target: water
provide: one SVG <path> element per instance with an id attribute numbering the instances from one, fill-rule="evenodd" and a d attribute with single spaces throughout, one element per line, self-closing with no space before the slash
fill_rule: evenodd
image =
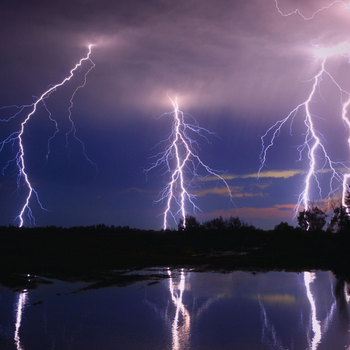
<path id="1" fill-rule="evenodd" d="M 172 349 L 234 349 L 238 350 L 289 349 L 328 349 L 332 350 L 350 349 L 349 299 L 346 284 L 338 280 L 329 272 L 311 272 L 297 273 L 275 272 L 255 274 L 245 272 L 217 273 L 202 273 L 179 270 L 172 271 L 162 270 L 171 277 L 154 284 L 144 280 L 125 287 L 113 287 L 75 292 L 88 284 L 84 283 L 68 283 L 55 280 L 53 284 L 41 285 L 35 290 L 13 292 L 4 287 L 0 287 L 0 350 L 61 350 Z"/>

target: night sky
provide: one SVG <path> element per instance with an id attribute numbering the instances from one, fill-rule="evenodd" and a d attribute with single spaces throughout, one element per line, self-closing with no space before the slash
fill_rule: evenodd
<path id="1" fill-rule="evenodd" d="M 1 5 L 0 106 L 30 104 L 53 84 L 61 82 L 80 59 L 86 56 L 89 44 L 93 44 L 91 58 L 96 65 L 87 77 L 86 86 L 76 93 L 72 113 L 79 139 L 84 140 L 86 155 L 98 166 L 98 171 L 85 159 L 81 144 L 73 139 L 66 148 L 65 133 L 70 129 L 67 120 L 70 95 L 80 83 L 89 65 L 88 61 L 72 80 L 54 93 L 46 102 L 61 131 L 50 144 L 50 157 L 46 163 L 47 143 L 55 128 L 42 104 L 28 123 L 23 136 L 26 155 L 26 168 L 31 182 L 47 211 L 42 211 L 33 198 L 31 205 L 38 226 L 54 225 L 71 226 L 99 224 L 128 226 L 145 229 L 161 229 L 165 203 L 153 204 L 168 179 L 157 171 L 145 175 L 144 170 L 152 166 L 152 155 L 164 150 L 165 144 L 160 142 L 169 136 L 173 122 L 171 114 L 159 118 L 163 113 L 173 111 L 168 95 L 178 99 L 180 109 L 196 118 L 198 124 L 216 134 L 197 139 L 200 145 L 198 152 L 203 162 L 215 170 L 223 170 L 233 194 L 232 202 L 218 181 L 205 178 L 192 191 L 196 198 L 195 203 L 203 211 L 195 214 L 200 222 L 219 216 L 238 216 L 247 223 L 266 229 L 284 221 L 296 226 L 293 216 L 294 207 L 303 188 L 308 164 L 307 153 L 300 159 L 298 149 L 305 137 L 304 111 L 300 110 L 292 122 L 285 125 L 269 152 L 261 177 L 256 179 L 260 163 L 261 137 L 272 124 L 284 118 L 299 104 L 307 99 L 312 87 L 312 79 L 319 70 L 321 62 L 315 56 L 315 48 L 327 48 L 347 41 L 350 30 L 350 12 L 341 1 L 316 14 L 312 20 L 304 20 L 298 13 L 285 18 L 278 11 L 274 0 L 229 1 L 225 0 L 141 0 L 95 1 L 91 0 L 29 1 L 4 0 Z M 341 118 L 341 94 L 329 75 L 324 75 L 312 102 L 314 120 L 331 157 L 337 162 L 349 160 L 348 131 Z M 16 167 L 12 162 L 0 178 L 0 225 L 11 224 L 23 206 L 26 188 L 16 192 Z M 350 59 L 342 53 L 328 59 L 325 67 L 342 89 L 350 91 Z M 281 0 L 277 3 L 284 14 L 298 9 L 308 18 L 320 8 L 331 4 L 330 0 Z M 18 128 L 26 115 L 22 114 L 12 121 L 0 123 L 0 142 Z M 15 145 L 6 144 L 0 154 L 0 168 L 18 152 Z M 325 168 L 319 172 L 323 198 L 328 196 L 329 171 Z M 318 204 L 319 196 L 317 186 L 312 186 L 310 198 Z M 0 119 L 8 118 L 15 109 L 1 109 Z"/>

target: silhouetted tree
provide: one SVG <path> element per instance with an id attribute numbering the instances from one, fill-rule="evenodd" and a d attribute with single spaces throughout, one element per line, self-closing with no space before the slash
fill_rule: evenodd
<path id="1" fill-rule="evenodd" d="M 342 201 L 338 201 L 341 203 L 338 205 L 331 204 L 333 210 L 333 214 L 328 226 L 327 231 L 332 232 L 337 232 L 346 230 L 346 231 L 350 230 L 350 218 L 349 214 L 350 206 L 350 193 L 348 190 L 347 192 L 344 199 L 345 207 L 342 203 Z"/>
<path id="2" fill-rule="evenodd" d="M 227 221 L 227 225 L 229 230 L 230 229 L 236 230 L 241 229 L 244 225 L 241 220 L 237 217 L 232 217 L 232 215 Z"/>
<path id="3" fill-rule="evenodd" d="M 347 209 L 350 209 L 350 192 L 349 188 L 346 192 L 346 194 L 344 200 L 345 205 Z"/>
<path id="4" fill-rule="evenodd" d="M 204 223 L 204 227 L 207 229 L 213 229 L 222 230 L 226 229 L 226 223 L 222 217 L 221 215 L 219 218 L 215 218 L 211 220 Z"/>
<path id="5" fill-rule="evenodd" d="M 327 231 L 332 232 L 337 232 L 342 231 L 347 228 L 349 228 L 349 217 L 346 211 L 346 208 L 341 204 L 342 205 L 333 208 L 333 214 L 328 226 Z"/>
<path id="6" fill-rule="evenodd" d="M 200 224 L 195 217 L 190 215 L 186 215 L 186 223 L 184 227 L 184 221 L 182 218 L 179 220 L 178 227 L 178 231 L 190 231 L 197 230 L 199 229 L 201 225 Z"/>
<path id="7" fill-rule="evenodd" d="M 289 232 L 295 229 L 294 228 L 294 227 L 290 225 L 286 222 L 281 222 L 281 223 L 277 225 L 274 227 L 274 231 L 283 232 Z"/>
<path id="8" fill-rule="evenodd" d="M 315 230 L 322 230 L 326 223 L 326 216 L 327 216 L 324 211 L 320 209 L 316 206 L 311 205 L 308 210 L 304 210 L 300 212 L 299 213 L 297 220 L 298 220 L 298 225 L 304 230 L 314 231 Z"/>
<path id="9" fill-rule="evenodd" d="M 212 229 L 219 230 L 237 230 L 243 227 L 244 225 L 238 217 L 232 217 L 232 216 L 228 219 L 223 219 L 221 215 L 220 217 L 204 222 L 203 227 L 208 230 Z"/>

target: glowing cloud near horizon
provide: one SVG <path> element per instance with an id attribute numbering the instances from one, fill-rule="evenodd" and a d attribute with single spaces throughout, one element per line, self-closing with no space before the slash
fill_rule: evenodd
<path id="1" fill-rule="evenodd" d="M 317 46 L 315 49 L 314 62 L 321 65 L 316 73 L 308 82 L 312 83 L 310 91 L 303 102 L 296 106 L 285 118 L 278 121 L 267 130 L 265 134 L 261 137 L 262 149 L 260 155 L 260 165 L 258 173 L 260 174 L 265 166 L 268 151 L 273 145 L 279 135 L 284 124 L 289 123 L 292 131 L 292 125 L 298 114 L 304 112 L 303 121 L 305 130 L 302 144 L 297 147 L 299 154 L 299 161 L 303 159 L 305 152 L 309 160 L 309 167 L 305 177 L 304 188 L 299 197 L 295 209 L 295 217 L 298 213 L 301 206 L 307 211 L 310 207 L 310 203 L 312 202 L 311 185 L 314 181 L 318 189 L 319 197 L 322 198 L 322 190 L 319 177 L 326 169 L 331 173 L 328 192 L 326 199 L 332 196 L 342 187 L 342 199 L 344 204 L 344 198 L 348 188 L 348 181 L 350 177 L 350 168 L 343 162 L 333 160 L 327 151 L 325 138 L 315 126 L 315 120 L 317 117 L 313 112 L 312 107 L 317 103 L 316 94 L 319 99 L 323 99 L 321 92 L 321 83 L 323 79 L 327 77 L 331 85 L 336 88 L 339 93 L 339 101 L 341 109 L 341 116 L 342 122 L 346 129 L 350 131 L 350 123 L 347 110 L 350 104 L 350 93 L 342 88 L 326 67 L 329 58 L 334 57 L 346 58 L 350 60 L 350 43 L 346 42 L 342 42 L 332 47 L 323 47 Z M 334 1 L 331 5 L 322 8 L 317 11 L 310 17 L 303 16 L 299 10 L 286 14 L 282 13 L 278 6 L 277 0 L 275 0 L 276 6 L 279 12 L 284 16 L 289 16 L 297 13 L 305 20 L 310 20 L 319 12 L 332 6 L 337 3 L 346 4 L 341 1 Z M 348 143 L 350 147 L 350 137 Z"/>
<path id="2" fill-rule="evenodd" d="M 73 92 L 69 100 L 70 104 L 68 110 L 68 119 L 71 126 L 70 130 L 66 134 L 66 143 L 67 149 L 69 144 L 69 137 L 71 136 L 81 144 L 85 158 L 93 165 L 96 166 L 88 157 L 85 152 L 85 144 L 76 136 L 76 128 L 72 118 L 73 100 L 78 90 L 85 86 L 87 75 L 96 66 L 90 58 L 92 45 L 89 45 L 87 55 L 78 62 L 73 69 L 70 70 L 70 74 L 58 84 L 53 85 L 40 96 L 33 104 L 20 106 L 14 105 L 1 107 L 0 110 L 9 110 L 14 109 L 17 111 L 9 117 L 0 120 L 0 122 L 4 122 L 8 123 L 23 113 L 26 109 L 30 109 L 30 111 L 21 123 L 18 131 L 13 132 L 8 136 L 4 140 L 0 141 L 0 152 L 9 144 L 13 150 L 16 145 L 18 149 L 14 159 L 8 161 L 2 170 L 3 174 L 13 161 L 18 169 L 17 182 L 17 191 L 19 192 L 22 186 L 28 190 L 28 194 L 26 195 L 25 202 L 19 214 L 13 221 L 19 221 L 19 226 L 22 227 L 24 223 L 24 215 L 27 214 L 30 225 L 35 225 L 35 219 L 30 206 L 30 202 L 34 194 L 39 205 L 43 210 L 46 210 L 41 203 L 38 194 L 32 185 L 29 178 L 26 167 L 25 154 L 25 149 L 23 141 L 23 136 L 27 125 L 32 117 L 37 111 L 38 107 L 43 106 L 47 112 L 50 120 L 55 126 L 55 131 L 48 141 L 46 159 L 48 160 L 50 153 L 50 143 L 55 137 L 59 130 L 58 124 L 57 120 L 53 118 L 51 113 L 47 107 L 45 100 L 60 87 L 70 80 L 74 75 L 82 70 L 82 63 L 88 61 L 91 66 L 84 72 L 83 81 Z"/>
<path id="3" fill-rule="evenodd" d="M 215 177 L 223 183 L 232 201 L 232 194 L 229 186 L 224 177 L 219 175 L 219 172 L 204 164 L 197 153 L 199 146 L 197 141 L 190 136 L 191 134 L 206 138 L 205 134 L 214 134 L 204 128 L 200 127 L 194 119 L 192 123 L 185 122 L 190 116 L 179 110 L 177 99 L 173 100 L 169 98 L 175 110 L 170 113 L 165 113 L 161 116 L 173 115 L 173 121 L 172 130 L 169 137 L 160 143 L 168 142 L 165 151 L 159 153 L 153 157 L 157 159 L 149 169 L 145 170 L 146 175 L 152 170 L 159 168 L 163 169 L 163 176 L 170 175 L 169 181 L 165 187 L 161 192 L 156 202 L 166 201 L 166 206 L 163 215 L 163 230 L 169 228 L 168 217 L 173 217 L 175 224 L 178 216 L 183 220 L 183 227 L 186 228 L 186 203 L 190 204 L 194 212 L 199 209 L 194 202 L 195 196 L 189 190 L 199 186 L 195 181 L 203 178 L 198 172 L 199 167 L 204 168 L 207 174 Z"/>

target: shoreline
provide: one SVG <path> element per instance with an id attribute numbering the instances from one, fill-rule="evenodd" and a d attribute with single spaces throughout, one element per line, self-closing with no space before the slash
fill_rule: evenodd
<path id="1" fill-rule="evenodd" d="M 166 231 L 145 231 L 127 228 L 110 228 L 103 225 L 95 228 L 83 227 L 66 229 L 57 227 L 31 228 L 1 227 L 0 233 L 0 284 L 12 289 L 29 288 L 27 274 L 71 281 L 77 280 L 106 285 L 132 283 L 133 278 L 124 271 L 135 271 L 134 280 L 142 279 L 142 275 L 136 271 L 153 267 L 194 269 L 198 271 L 215 271 L 219 272 L 240 271 L 256 272 L 281 271 L 300 272 L 314 270 L 328 270 L 333 272 L 336 277 L 350 282 L 350 233 L 329 233 L 322 231 L 307 232 L 297 229 L 286 231 L 263 231 L 248 227 L 234 232 L 216 230 L 188 232 Z"/>

